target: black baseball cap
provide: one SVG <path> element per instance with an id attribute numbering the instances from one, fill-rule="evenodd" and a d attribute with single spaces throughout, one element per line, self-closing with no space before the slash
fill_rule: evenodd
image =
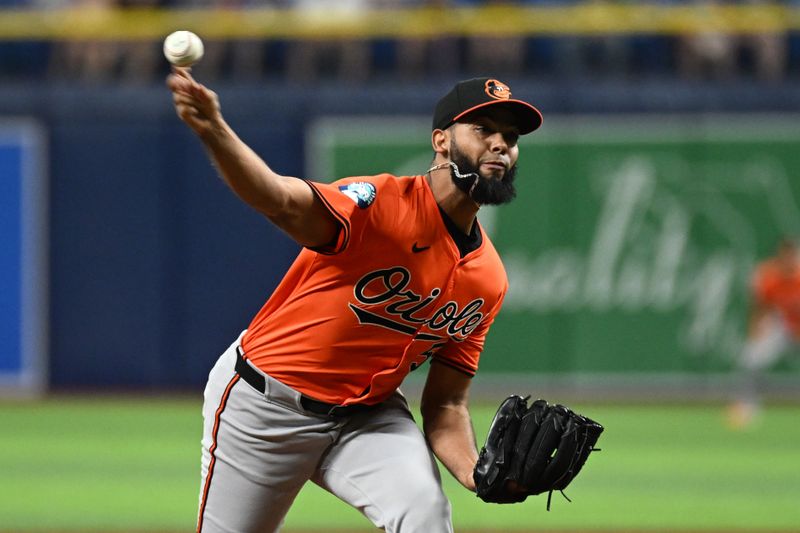
<path id="1" fill-rule="evenodd" d="M 516 119 L 520 134 L 527 134 L 537 129 L 542 123 L 542 115 L 534 106 L 524 101 L 510 98 L 512 94 L 508 85 L 496 79 L 490 78 L 474 78 L 457 83 L 450 92 L 440 99 L 436 106 L 433 118 L 433 129 L 445 129 L 466 115 L 478 109 L 493 105 L 501 105 L 512 111 Z"/>

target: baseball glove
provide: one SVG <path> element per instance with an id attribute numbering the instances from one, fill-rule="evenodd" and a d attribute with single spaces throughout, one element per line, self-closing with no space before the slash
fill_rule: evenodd
<path id="1" fill-rule="evenodd" d="M 599 450 L 594 446 L 603 431 L 603 426 L 561 405 L 551 405 L 540 399 L 527 406 L 527 399 L 513 394 L 504 400 L 494 417 L 473 473 L 477 495 L 488 503 L 514 503 L 524 501 L 528 496 L 548 492 L 547 507 L 549 511 L 552 492 L 557 490 L 562 492 L 578 474 L 591 452 Z"/>

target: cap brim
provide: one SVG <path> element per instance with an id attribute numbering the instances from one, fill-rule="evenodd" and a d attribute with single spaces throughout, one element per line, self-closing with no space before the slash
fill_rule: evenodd
<path id="1" fill-rule="evenodd" d="M 511 99 L 505 100 L 495 100 L 482 103 L 466 110 L 453 118 L 452 123 L 456 122 L 467 115 L 475 111 L 489 106 L 500 105 L 510 108 L 517 120 L 517 124 L 520 134 L 523 135 L 533 132 L 540 127 L 543 121 L 542 115 L 538 109 L 524 101 Z"/>

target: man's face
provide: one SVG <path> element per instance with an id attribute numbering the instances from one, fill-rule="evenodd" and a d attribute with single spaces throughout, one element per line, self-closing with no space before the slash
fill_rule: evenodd
<path id="1" fill-rule="evenodd" d="M 450 175 L 457 187 L 471 196 L 473 200 L 482 205 L 498 205 L 511 201 L 516 193 L 513 183 L 517 171 L 516 163 L 518 156 L 518 129 L 514 124 L 513 117 L 508 110 L 492 107 L 471 114 L 452 126 L 450 144 L 450 158 L 458 167 L 461 174 L 477 173 L 479 177 L 476 184 L 473 179 L 458 178 L 452 170 Z"/>

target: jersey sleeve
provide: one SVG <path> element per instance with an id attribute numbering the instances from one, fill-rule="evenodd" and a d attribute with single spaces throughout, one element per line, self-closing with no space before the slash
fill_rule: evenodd
<path id="1" fill-rule="evenodd" d="M 346 249 L 355 236 L 360 235 L 369 221 L 372 211 L 376 209 L 374 205 L 382 180 L 377 177 L 359 177 L 355 178 L 346 178 L 330 184 L 306 181 L 313 191 L 339 223 L 340 230 L 333 241 L 329 244 L 311 249 L 319 253 L 330 255 L 337 254 Z"/>

